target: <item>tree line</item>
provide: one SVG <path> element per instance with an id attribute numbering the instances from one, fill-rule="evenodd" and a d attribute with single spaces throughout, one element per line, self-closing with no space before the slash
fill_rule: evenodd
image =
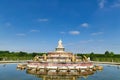
<path id="1" fill-rule="evenodd" d="M 42 55 L 47 53 L 41 53 L 43 52 L 38 53 L 34 52 L 33 53 L 21 52 L 23 51 L 17 52 L 4 51 L 0 51 L 0 60 L 31 60 L 37 55 L 42 56 Z M 81 53 L 76 53 L 76 55 L 81 57 L 85 55 L 85 56 L 90 57 L 91 60 L 94 61 L 100 61 L 115 62 L 120 62 L 120 54 L 116 54 L 113 52 L 105 51 L 105 53 L 98 54 L 93 52 L 89 53 L 83 53 L 85 54 Z"/>
<path id="2" fill-rule="evenodd" d="M 19 51 L 21 52 L 14 52 L 4 51 L 0 51 L 0 60 L 29 60 L 34 59 L 32 58 L 36 56 L 37 55 L 43 56 L 42 55 L 46 53 L 35 53 L 37 52 L 30 53 Z"/>
<path id="3" fill-rule="evenodd" d="M 106 62 L 104 61 L 109 62 L 120 62 L 120 54 L 114 54 L 114 52 L 105 51 L 105 53 L 101 54 L 97 54 L 93 52 L 86 54 L 78 54 L 80 53 L 76 54 L 79 56 L 83 56 L 84 55 L 88 57 L 91 57 L 89 58 L 93 61 L 95 61 Z"/>

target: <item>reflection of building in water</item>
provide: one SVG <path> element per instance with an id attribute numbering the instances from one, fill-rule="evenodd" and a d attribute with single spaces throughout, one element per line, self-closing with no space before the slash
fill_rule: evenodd
<path id="1" fill-rule="evenodd" d="M 75 79 L 77 78 L 73 76 L 75 76 L 79 77 L 80 76 L 86 76 L 92 74 L 93 74 L 96 69 L 102 69 L 102 67 L 97 66 L 95 67 L 93 63 L 90 60 L 90 59 L 85 56 L 82 57 L 82 58 L 70 52 L 65 52 L 65 48 L 63 47 L 62 40 L 59 40 L 58 43 L 58 45 L 54 52 L 48 52 L 48 53 L 41 56 L 35 56 L 33 60 L 33 61 L 28 62 L 27 67 L 27 73 L 38 75 L 50 75 L 45 77 L 41 77 L 44 79 L 42 80 L 55 80 L 57 79 L 48 79 L 49 77 L 49 76 L 53 78 L 55 77 L 53 76 L 58 76 L 55 78 L 59 78 L 59 76 L 69 76 L 68 78 L 72 78 L 70 79 L 61 79 L 61 78 L 57 80 L 77 80 Z M 24 65 L 18 65 L 18 67 L 23 67 L 24 69 Z M 65 78 L 67 77 L 63 77 Z"/>
<path id="2" fill-rule="evenodd" d="M 95 73 L 92 71 L 88 71 L 76 73 L 62 72 L 53 72 L 55 73 L 51 72 L 45 74 L 43 73 L 38 72 L 40 71 L 35 71 L 27 70 L 26 73 L 29 74 L 35 75 L 36 77 L 41 78 L 43 79 L 41 80 L 77 80 L 79 77 L 79 79 L 83 77 L 83 78 L 87 78 L 89 75 L 93 75 Z"/>

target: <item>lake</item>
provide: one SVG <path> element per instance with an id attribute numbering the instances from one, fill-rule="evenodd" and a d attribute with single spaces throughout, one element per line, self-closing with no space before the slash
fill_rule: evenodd
<path id="1" fill-rule="evenodd" d="M 57 79 L 51 79 L 56 77 L 57 78 L 58 78 L 57 80 L 120 80 L 120 66 L 116 65 L 109 65 L 107 64 L 101 65 L 105 68 L 101 71 L 95 71 L 94 74 L 86 76 L 56 76 L 40 75 L 35 75 L 27 73 L 26 70 L 17 70 L 16 66 L 18 65 L 16 64 L 0 64 L 0 80 L 44 80 L 41 78 L 45 77 L 49 77 L 49 79 L 44 79 L 47 80 L 55 80 Z"/>

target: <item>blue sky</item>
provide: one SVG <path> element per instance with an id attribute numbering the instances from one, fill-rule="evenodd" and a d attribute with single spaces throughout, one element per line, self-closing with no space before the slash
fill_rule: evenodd
<path id="1" fill-rule="evenodd" d="M 115 52 L 116 54 L 120 53 L 120 36 L 119 38 L 120 30 L 120 0 L 0 0 L 0 50 L 20 51 L 33 52 L 43 52 L 54 51 L 54 48 L 57 47 L 57 43 L 59 39 L 62 39 L 64 46 L 66 49 L 66 51 L 70 51 L 74 53 L 78 52 L 82 53 L 91 52 L 100 53 L 104 53 L 106 50 Z"/>

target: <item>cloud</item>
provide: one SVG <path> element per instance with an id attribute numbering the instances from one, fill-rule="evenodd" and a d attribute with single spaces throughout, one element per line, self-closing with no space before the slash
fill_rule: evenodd
<path id="1" fill-rule="evenodd" d="M 32 29 L 34 30 L 30 30 L 30 32 L 41 32 L 38 30 Z"/>
<path id="2" fill-rule="evenodd" d="M 15 35 L 18 36 L 20 36 L 23 37 L 27 35 L 23 33 L 19 33 Z"/>
<path id="3" fill-rule="evenodd" d="M 79 42 L 81 43 L 89 43 L 95 41 L 91 39 L 89 40 L 85 40 Z"/>
<path id="4" fill-rule="evenodd" d="M 83 27 L 88 27 L 90 25 L 88 23 L 84 23 L 80 25 Z"/>
<path id="5" fill-rule="evenodd" d="M 38 21 L 41 22 L 47 22 L 49 20 L 45 18 L 39 18 Z"/>
<path id="6" fill-rule="evenodd" d="M 6 22 L 5 25 L 6 26 L 8 27 L 12 25 L 11 24 L 10 22 Z"/>
<path id="7" fill-rule="evenodd" d="M 65 32 L 60 32 L 60 34 L 65 34 Z"/>
<path id="8" fill-rule="evenodd" d="M 97 40 L 90 39 L 88 40 L 83 40 L 79 42 L 83 44 L 94 42 L 96 43 L 97 42 L 104 42 L 104 40 L 103 39 Z"/>
<path id="9" fill-rule="evenodd" d="M 98 32 L 94 33 L 91 33 L 91 35 L 95 36 L 96 35 L 100 35 L 104 33 L 105 32 Z"/>
<path id="10" fill-rule="evenodd" d="M 74 43 L 69 43 L 67 44 L 63 45 L 65 46 L 72 46 L 76 44 Z"/>
<path id="11" fill-rule="evenodd" d="M 99 2 L 99 8 L 101 8 L 101 9 L 105 7 L 106 0 L 98 0 Z"/>
<path id="12" fill-rule="evenodd" d="M 119 0 L 112 5 L 111 6 L 112 8 L 119 7 L 120 7 L 120 0 Z"/>
<path id="13" fill-rule="evenodd" d="M 79 35 L 80 33 L 80 31 L 69 31 L 69 34 L 74 35 Z"/>

